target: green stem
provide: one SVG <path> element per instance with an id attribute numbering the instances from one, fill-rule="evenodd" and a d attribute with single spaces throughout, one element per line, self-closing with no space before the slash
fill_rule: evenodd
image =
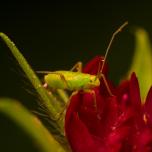
<path id="1" fill-rule="evenodd" d="M 58 115 L 59 109 L 59 104 L 55 104 L 57 103 L 55 102 L 53 96 L 49 95 L 45 88 L 42 86 L 41 82 L 38 78 L 33 70 L 24 57 L 20 52 L 19 50 L 6 34 L 2 33 L 0 33 L 0 36 L 9 48 L 14 56 L 18 62 L 20 66 L 25 73 L 27 77 L 30 81 L 34 87 L 37 91 L 41 99 L 40 101 L 39 99 L 40 104 L 44 106 L 48 114 L 51 119 L 52 120 L 56 120 L 56 116 Z M 60 135 L 63 136 L 63 124 L 57 121 L 53 121 L 53 126 Z"/>

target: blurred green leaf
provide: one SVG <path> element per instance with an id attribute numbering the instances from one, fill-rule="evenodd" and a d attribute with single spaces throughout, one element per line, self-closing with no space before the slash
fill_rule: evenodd
<path id="1" fill-rule="evenodd" d="M 54 136 L 59 136 L 58 141 L 59 139 L 61 143 L 66 143 L 66 140 L 64 136 L 64 131 L 63 122 L 59 121 L 55 121 L 58 119 L 56 117 L 58 114 L 62 109 L 61 105 L 60 103 L 56 101 L 56 96 L 55 98 L 53 94 L 49 94 L 46 89 L 45 89 L 41 83 L 41 82 L 33 70 L 24 57 L 11 39 L 5 34 L 1 32 L 0 31 L 0 36 L 2 39 L 6 44 L 12 53 L 13 55 L 16 59 L 19 65 L 25 73 L 27 77 L 32 84 L 34 88 L 35 88 L 37 92 L 40 97 L 40 100 L 37 101 L 41 103 L 39 104 L 42 105 L 44 110 L 45 110 L 47 114 L 50 119 L 50 123 L 51 129 L 49 129 L 53 132 L 55 132 Z M 65 98 L 64 96 L 64 100 L 67 100 Z M 63 91 L 62 94 L 63 96 Z"/>
<path id="2" fill-rule="evenodd" d="M 138 78 L 139 83 L 140 87 L 141 96 L 142 100 L 142 102 L 144 102 L 149 89 L 152 84 L 152 50 L 150 42 L 148 35 L 148 33 L 143 29 L 139 28 L 135 30 L 135 49 L 134 56 L 133 58 L 131 67 L 129 71 L 129 75 L 133 72 L 135 72 Z"/>
<path id="3" fill-rule="evenodd" d="M 9 48 L 13 55 L 15 57 L 23 71 L 24 71 L 27 77 L 30 81 L 35 89 L 36 89 L 40 96 L 43 100 L 40 102 L 44 102 L 42 104 L 47 108 L 53 118 L 54 116 L 55 118 L 56 112 L 55 106 L 51 104 L 51 100 L 50 97 L 46 91 L 43 87 L 40 81 L 33 70 L 19 50 L 16 46 L 13 41 L 11 41 L 9 37 L 5 34 L 1 32 L 0 35 L 0 36 L 2 39 L 6 44 Z"/>
<path id="4" fill-rule="evenodd" d="M 18 102 L 14 100 L 5 98 L 1 99 L 0 100 L 0 112 L 6 115 L 19 125 L 33 140 L 37 147 L 43 152 L 65 152 L 65 150 L 63 148 L 54 138 L 49 132 L 42 124 L 39 120 L 38 118 L 33 115 L 27 110 Z"/>

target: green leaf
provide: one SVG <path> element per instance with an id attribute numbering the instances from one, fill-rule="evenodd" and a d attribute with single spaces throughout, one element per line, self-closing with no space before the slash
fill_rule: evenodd
<path id="1" fill-rule="evenodd" d="M 147 32 L 143 29 L 139 28 L 135 30 L 135 50 L 133 59 L 132 64 L 129 73 L 130 76 L 130 73 L 135 72 L 138 78 L 140 89 L 141 94 L 142 102 L 144 102 L 149 89 L 152 84 L 152 49 L 151 47 L 149 38 Z"/>
<path id="2" fill-rule="evenodd" d="M 0 112 L 6 115 L 20 126 L 31 138 L 39 149 L 43 152 L 65 152 L 65 150 L 63 148 L 54 138 L 49 132 L 42 124 L 38 119 L 38 118 L 33 115 L 20 104 L 16 101 L 11 99 L 6 98 L 2 98 L 1 100 L 0 98 Z"/>
<path id="3" fill-rule="evenodd" d="M 41 83 L 33 70 L 24 57 L 20 52 L 19 50 L 15 45 L 9 38 L 8 36 L 3 33 L 0 33 L 0 36 L 4 41 L 9 48 L 12 53 L 18 62 L 20 66 L 25 73 L 32 84 L 39 94 L 42 99 L 43 99 L 43 103 L 47 108 L 50 112 L 52 116 L 56 115 L 56 111 L 55 107 L 51 105 L 50 99 L 46 91 L 43 87 Z"/>
<path id="4" fill-rule="evenodd" d="M 52 122 L 52 126 L 55 128 L 58 135 L 63 137 L 62 140 L 66 140 L 64 138 L 63 127 L 63 123 L 59 122 L 60 121 L 55 121 L 57 116 L 59 112 L 63 108 L 59 107 L 59 103 L 58 103 L 53 95 L 54 94 L 49 94 L 43 86 L 42 87 L 41 81 L 40 81 L 35 73 L 22 54 L 21 54 L 19 50 L 6 34 L 5 34 L 1 32 L 0 35 L 0 36 L 2 39 L 6 44 L 9 48 L 13 55 L 16 59 L 19 65 L 25 73 L 27 77 L 32 84 L 34 88 L 35 88 L 39 95 L 41 100 L 39 100 L 41 106 L 42 104 L 47 113 L 49 117 L 52 121 L 49 122 Z"/>

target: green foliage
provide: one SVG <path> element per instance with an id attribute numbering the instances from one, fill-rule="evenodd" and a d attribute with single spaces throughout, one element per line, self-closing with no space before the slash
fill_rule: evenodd
<path id="1" fill-rule="evenodd" d="M 49 151 L 49 145 L 50 143 L 50 148 L 51 146 L 50 142 L 52 142 L 52 145 L 55 145 L 51 147 L 55 150 L 51 150 L 53 151 L 57 151 L 59 149 L 61 152 L 64 151 L 63 148 L 67 150 L 68 149 L 67 142 L 64 136 L 64 128 L 63 121 L 58 121 L 57 118 L 59 112 L 63 110 L 63 106 L 68 99 L 67 100 L 67 95 L 65 94 L 63 90 L 58 90 L 56 94 L 51 94 L 45 89 L 41 83 L 41 82 L 24 57 L 20 52 L 18 48 L 15 45 L 9 38 L 8 36 L 3 33 L 0 33 L 0 36 L 9 48 L 13 55 L 16 59 L 19 64 L 19 65 L 25 73 L 27 77 L 37 92 L 40 98 L 39 103 L 46 112 L 49 118 L 52 135 L 48 135 L 50 139 L 48 140 L 49 144 L 45 144 L 45 138 L 47 138 L 42 135 L 43 132 L 44 134 L 44 126 L 43 128 L 41 132 L 41 133 L 37 132 L 37 134 L 40 134 L 40 135 L 37 135 L 37 138 L 44 148 L 46 152 Z M 31 116 L 26 113 L 24 109 L 21 112 L 22 108 L 21 106 L 19 110 L 22 114 L 22 112 L 24 113 L 23 118 L 24 116 L 23 120 L 26 120 L 26 123 L 22 121 L 21 122 L 21 117 L 15 117 L 15 112 L 13 115 L 12 115 L 14 121 L 15 121 L 34 138 L 36 135 L 36 132 L 32 132 L 32 129 L 33 131 L 35 126 L 34 122 L 32 122 L 31 118 L 29 119 L 27 118 Z M 8 112 L 8 107 L 13 110 L 13 107 L 15 108 L 15 105 L 8 102 L 8 103 L 5 104 L 5 102 L 1 103 L 2 109 L 7 115 L 11 116 Z M 27 124 L 31 124 L 31 128 L 28 128 L 30 127 L 25 124 Z M 19 111 L 18 114 L 16 113 L 18 115 L 20 116 Z M 39 139 L 41 134 L 41 140 Z M 58 140 L 55 143 L 55 139 Z M 53 135 L 55 138 L 53 140 Z M 14 110 L 12 113 L 16 111 Z M 41 151 L 44 152 L 44 150 Z M 60 100 L 57 99 L 59 98 Z M 5 107 L 7 108 L 2 108 Z"/>
<path id="2" fill-rule="evenodd" d="M 0 99 L 0 112 L 6 115 L 7 116 L 19 125 L 33 140 L 33 144 L 34 142 L 38 148 L 43 152 L 65 152 L 65 150 L 63 148 L 54 138 L 49 132 L 38 119 L 38 118 L 33 115 L 18 102 L 14 100 L 5 98 L 1 98 L 3 99 Z"/>
<path id="3" fill-rule="evenodd" d="M 20 52 L 13 42 L 10 40 L 8 36 L 3 33 L 0 33 L 0 36 L 4 41 L 9 48 L 12 53 L 18 62 L 20 66 L 25 73 L 28 78 L 43 100 L 42 99 L 43 104 L 49 111 L 51 116 L 54 117 L 55 117 L 57 111 L 56 110 L 54 105 L 52 105 L 50 101 L 52 101 L 50 96 L 48 95 L 46 91 L 43 87 L 40 81 L 33 70 L 24 57 Z"/>
<path id="4" fill-rule="evenodd" d="M 131 67 L 129 71 L 128 76 L 130 76 L 130 73 L 135 72 L 137 76 L 139 81 L 140 89 L 141 93 L 142 101 L 145 101 L 145 98 L 151 85 L 152 85 L 152 49 L 148 35 L 146 31 L 140 28 L 137 28 L 135 31 L 135 47 L 134 58 L 133 56 Z"/>
<path id="5" fill-rule="evenodd" d="M 16 101 L 9 99 L 0 99 L 0 112 L 6 115 L 19 125 L 33 140 L 42 152 L 62 152 L 69 151 L 69 147 L 65 144 L 66 140 L 64 136 L 64 128 L 63 121 L 57 121 L 56 117 L 63 109 L 63 105 L 65 105 L 69 98 L 63 90 L 59 89 L 54 93 L 50 93 L 42 86 L 41 82 L 24 57 L 20 52 L 13 42 L 4 33 L 0 33 L 0 36 L 9 48 L 13 55 L 16 59 L 18 63 L 37 92 L 40 98 L 39 102 L 43 107 L 47 113 L 50 120 L 51 133 L 42 125 L 40 121 L 21 105 Z M 152 51 L 147 33 L 142 29 L 137 29 L 135 32 L 135 50 L 133 59 L 130 70 L 129 69 L 128 75 L 130 78 L 130 73 L 135 72 L 138 78 L 141 90 L 142 102 L 146 96 L 149 89 L 152 84 Z"/>

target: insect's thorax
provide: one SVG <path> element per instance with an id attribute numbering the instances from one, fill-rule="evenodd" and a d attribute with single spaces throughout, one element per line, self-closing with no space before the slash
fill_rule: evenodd
<path id="1" fill-rule="evenodd" d="M 54 71 L 56 72 L 52 72 L 52 73 L 45 76 L 45 81 L 48 85 L 50 87 L 56 89 L 60 89 L 77 90 L 86 89 L 90 89 L 92 88 L 100 85 L 99 79 L 94 75 L 87 74 L 79 72 L 65 71 Z"/>

